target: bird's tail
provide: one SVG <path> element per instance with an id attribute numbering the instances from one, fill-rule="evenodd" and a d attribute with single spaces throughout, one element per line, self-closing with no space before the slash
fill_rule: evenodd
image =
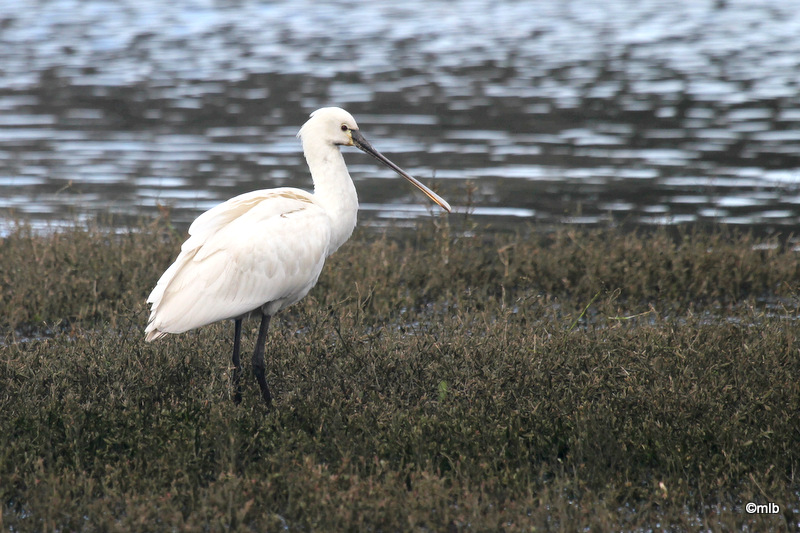
<path id="1" fill-rule="evenodd" d="M 145 330 L 146 335 L 145 338 L 146 342 L 151 342 L 167 334 L 167 332 L 161 331 L 157 329 L 151 324 Z"/>

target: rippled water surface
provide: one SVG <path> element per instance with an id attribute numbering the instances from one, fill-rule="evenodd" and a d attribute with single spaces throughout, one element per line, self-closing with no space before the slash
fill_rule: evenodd
<path id="1" fill-rule="evenodd" d="M 527 222 L 593 224 L 621 221 L 645 224 L 718 222 L 793 231 L 800 221 L 800 2 L 743 0 L 475 1 L 338 2 L 321 5 L 311 2 L 101 0 L 0 0 L 0 218 L 24 217 L 42 225 L 105 213 L 151 217 L 167 206 L 179 224 L 221 201 L 248 190 L 285 185 L 312 187 L 295 133 L 312 109 L 337 104 L 351 111 L 372 143 L 402 167 L 439 190 L 456 208 L 505 228 Z M 362 203 L 361 219 L 376 226 L 388 219 L 412 219 L 434 212 L 426 198 L 365 155 L 355 152 L 345 154 Z"/>

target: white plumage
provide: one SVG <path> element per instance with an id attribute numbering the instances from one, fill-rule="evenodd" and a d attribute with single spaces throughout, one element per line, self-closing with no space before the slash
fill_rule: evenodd
<path id="1" fill-rule="evenodd" d="M 340 108 L 324 108 L 314 112 L 299 133 L 314 184 L 314 194 L 293 187 L 255 191 L 237 196 L 200 215 L 189 228 L 189 236 L 177 259 L 163 274 L 146 301 L 152 305 L 149 322 L 145 330 L 147 342 L 169 333 L 179 333 L 225 319 L 235 320 L 234 359 L 237 404 L 241 397 L 238 389 L 240 320 L 252 313 L 261 312 L 262 322 L 252 362 L 266 402 L 271 399 L 264 376 L 263 351 L 270 316 L 303 298 L 317 282 L 325 260 L 349 238 L 355 226 L 358 207 L 357 195 L 339 148 L 343 145 L 355 146 L 375 157 L 413 183 L 441 207 L 450 212 L 449 204 L 376 151 L 359 133 L 357 124 L 350 114 Z"/>
<path id="2" fill-rule="evenodd" d="M 324 209 L 315 203 L 312 195 L 295 189 L 276 189 L 248 193 L 231 199 L 201 215 L 189 228 L 190 238 L 182 245 L 180 255 L 162 276 L 147 300 L 151 305 L 151 320 L 146 330 L 148 340 L 153 340 L 167 333 L 179 333 L 221 320 L 242 316 L 263 306 L 265 314 L 271 315 L 302 298 L 316 283 L 325 259 L 330 253 L 331 221 Z"/>

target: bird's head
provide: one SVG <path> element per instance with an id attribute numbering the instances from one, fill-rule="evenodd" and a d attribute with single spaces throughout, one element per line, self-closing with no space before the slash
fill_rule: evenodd
<path id="1" fill-rule="evenodd" d="M 312 143 L 321 142 L 336 146 L 354 146 L 373 157 L 399 174 L 417 187 L 442 208 L 450 213 L 452 207 L 442 198 L 403 170 L 375 149 L 364 137 L 360 132 L 357 123 L 351 114 L 339 107 L 326 107 L 314 111 L 307 122 L 303 125 L 298 134 L 302 141 L 307 155 Z"/>
<path id="2" fill-rule="evenodd" d="M 325 107 L 314 111 L 308 120 L 299 131 L 298 136 L 304 141 L 310 138 L 335 145 L 354 146 L 353 133 L 358 131 L 358 126 L 352 115 L 343 109 L 336 107 Z"/>

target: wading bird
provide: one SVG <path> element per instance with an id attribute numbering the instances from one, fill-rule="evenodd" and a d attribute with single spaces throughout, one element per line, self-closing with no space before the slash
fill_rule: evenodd
<path id="1" fill-rule="evenodd" d="M 262 315 L 252 360 L 253 370 L 261 389 L 263 400 L 269 405 L 272 398 L 265 377 L 264 353 L 268 327 L 272 316 L 303 298 L 317 282 L 325 260 L 349 238 L 356 224 L 358 201 L 356 191 L 340 150 L 340 146 L 355 146 L 385 164 L 424 192 L 430 199 L 450 213 L 451 208 L 447 202 L 378 152 L 361 134 L 353 117 L 343 109 L 331 107 L 316 110 L 298 132 L 314 184 L 314 194 L 295 188 L 280 188 L 254 191 L 237 196 L 200 215 L 189 227 L 189 237 L 183 244 L 176 260 L 163 274 L 147 299 L 151 306 L 149 322 L 145 330 L 147 342 L 169 333 L 177 334 L 228 318 L 234 320 L 233 363 L 234 402 L 241 402 L 240 373 L 240 339 L 243 319 L 250 315 Z"/>

